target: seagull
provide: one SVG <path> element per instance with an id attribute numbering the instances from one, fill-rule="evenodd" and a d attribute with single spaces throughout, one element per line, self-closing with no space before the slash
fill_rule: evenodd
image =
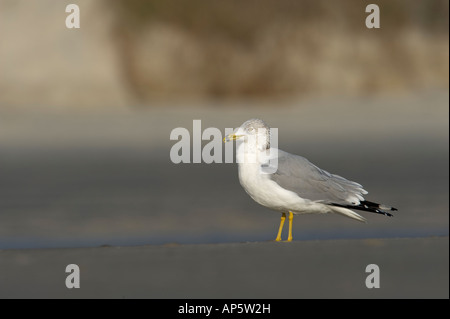
<path id="1" fill-rule="evenodd" d="M 357 210 L 390 216 L 394 216 L 389 211 L 396 211 L 396 208 L 365 200 L 363 196 L 368 193 L 360 184 L 349 180 L 321 169 L 310 162 L 306 158 L 283 151 L 271 146 L 271 129 L 265 122 L 259 119 L 250 119 L 224 138 L 224 142 L 236 141 L 236 159 L 238 163 L 239 182 L 251 198 L 261 205 L 281 213 L 281 220 L 277 236 L 275 241 L 281 241 L 282 230 L 288 213 L 289 230 L 287 242 L 293 241 L 292 233 L 293 215 L 308 214 L 336 213 L 363 222 L 368 222 L 365 218 L 352 210 Z"/>

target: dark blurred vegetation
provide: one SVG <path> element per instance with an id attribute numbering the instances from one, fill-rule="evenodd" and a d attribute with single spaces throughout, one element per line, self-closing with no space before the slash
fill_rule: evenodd
<path id="1" fill-rule="evenodd" d="M 374 1 L 346 0 L 333 1 L 321 0 L 249 0 L 245 1 L 235 0 L 153 0 L 149 1 L 135 0 L 118 0 L 118 6 L 126 23 L 130 23 L 132 27 L 142 27 L 154 21 L 162 21 L 182 27 L 200 36 L 218 36 L 237 41 L 243 43 L 254 40 L 258 33 L 268 25 L 281 23 L 304 24 L 313 24 L 326 20 L 330 27 L 344 20 L 347 28 L 355 32 L 362 31 L 361 24 L 367 14 L 364 10 L 365 6 Z M 432 32 L 447 32 L 448 26 L 448 1 L 442 0 L 419 1 L 409 0 L 385 0 L 375 2 L 382 9 L 383 23 L 400 28 L 409 28 L 413 26 Z"/>
<path id="2" fill-rule="evenodd" d="M 132 91 L 144 101 L 153 98 L 173 96 L 241 97 L 259 97 L 310 94 L 361 94 L 432 88 L 446 88 L 448 84 L 448 27 L 449 5 L 447 0 L 398 0 L 372 1 L 350 0 L 331 1 L 319 0 L 252 0 L 248 1 L 230 0 L 155 0 L 151 1 L 133 0 L 118 0 L 115 7 L 117 15 L 116 34 L 125 75 Z M 366 29 L 365 24 L 366 15 L 365 6 L 371 3 L 379 4 L 381 14 L 381 29 Z"/>

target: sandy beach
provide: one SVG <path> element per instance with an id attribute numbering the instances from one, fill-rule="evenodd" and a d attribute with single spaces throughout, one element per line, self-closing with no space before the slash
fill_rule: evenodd
<path id="1" fill-rule="evenodd" d="M 71 249 L 20 250 L 0 250 L 0 298 L 258 298 L 449 298 L 449 237 L 426 238 L 302 241 L 288 243 L 264 242 L 186 245 L 171 244 L 129 247 L 106 247 Z M 69 264 L 77 264 L 80 268 L 80 289 L 67 289 L 65 285 L 65 267 Z M 365 271 L 368 264 L 377 264 L 380 270 L 380 288 L 367 289 L 365 282 L 368 275 Z"/>
<path id="2" fill-rule="evenodd" d="M 437 92 L 397 98 L 317 100 L 287 103 L 280 109 L 247 107 L 158 109 L 143 111 L 102 111 L 97 114 L 78 112 L 60 112 L 48 109 L 32 110 L 2 110 L 0 118 L 1 167 L 0 175 L 0 298 L 448 298 L 448 200 L 448 92 Z M 168 159 L 173 142 L 169 138 L 172 129 L 183 126 L 192 131 L 192 119 L 202 119 L 202 127 L 231 127 L 255 116 L 263 118 L 279 129 L 280 148 L 305 156 L 320 167 L 362 183 L 369 192 L 367 198 L 398 207 L 393 218 L 363 212 L 369 223 L 364 224 L 336 215 L 305 215 L 294 218 L 293 243 L 273 243 L 281 216 L 251 201 L 239 184 L 236 164 L 174 164 Z M 81 288 L 69 290 L 65 285 L 67 264 L 78 264 L 81 274 Z M 371 263 L 380 267 L 380 289 L 367 289 L 365 268 Z M 326 129 L 337 121 L 340 125 L 339 132 L 331 136 Z M 353 120 L 369 113 L 371 120 L 363 123 Z"/>
<path id="3" fill-rule="evenodd" d="M 173 164 L 168 156 L 175 141 L 168 139 L 173 128 L 183 127 L 192 132 L 193 119 L 202 119 L 202 129 L 215 126 L 221 130 L 239 125 L 249 118 L 260 117 L 279 130 L 279 148 L 303 156 L 323 169 L 361 183 L 369 193 L 365 199 L 393 206 L 399 209 L 393 218 L 367 213 L 368 223 L 364 224 L 335 215 L 310 215 L 295 217 L 293 228 L 295 240 L 347 239 L 448 236 L 449 215 L 448 180 L 448 92 L 423 92 L 413 96 L 364 99 L 316 99 L 301 102 L 293 101 L 278 105 L 277 109 L 249 104 L 234 104 L 224 107 L 156 108 L 139 111 L 61 112 L 50 109 L 0 111 L 0 249 L 14 249 L 113 246 L 131 246 L 177 242 L 181 244 L 206 244 L 248 241 L 257 242 L 275 239 L 281 215 L 257 204 L 246 194 L 239 183 L 236 164 L 217 163 L 207 164 Z M 333 127 L 339 122 L 339 130 L 331 135 L 327 129 Z M 355 120 L 369 116 L 370 121 Z"/>

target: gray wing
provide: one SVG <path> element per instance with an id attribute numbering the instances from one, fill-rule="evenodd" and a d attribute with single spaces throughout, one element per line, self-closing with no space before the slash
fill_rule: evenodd
<path id="1" fill-rule="evenodd" d="M 302 198 L 324 203 L 347 204 L 357 204 L 364 199 L 362 195 L 367 193 L 360 184 L 348 180 L 340 176 L 329 173 L 319 168 L 302 157 L 278 150 L 278 167 L 276 172 L 270 175 L 270 178 L 285 189 L 295 192 Z"/>

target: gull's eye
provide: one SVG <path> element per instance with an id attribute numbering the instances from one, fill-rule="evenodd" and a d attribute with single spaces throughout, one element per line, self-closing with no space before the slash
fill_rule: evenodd
<path id="1" fill-rule="evenodd" d="M 251 126 L 248 130 L 249 133 L 253 133 L 254 132 L 254 128 L 252 127 Z"/>

